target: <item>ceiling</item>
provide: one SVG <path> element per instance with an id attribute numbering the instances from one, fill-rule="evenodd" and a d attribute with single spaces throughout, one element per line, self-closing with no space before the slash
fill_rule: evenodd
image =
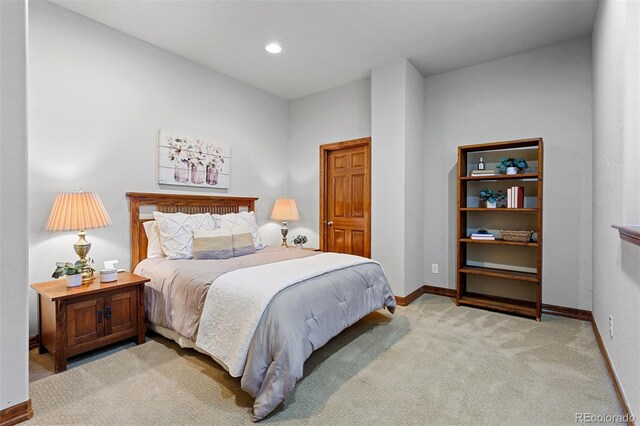
<path id="1" fill-rule="evenodd" d="M 597 0 L 515 0 L 493 1 L 476 0 L 420 1 L 335 1 L 207 1 L 169 0 L 156 1 L 112 0 L 53 0 L 56 4 L 286 99 L 293 99 L 334 87 L 369 76 L 371 69 L 400 58 L 408 58 L 425 77 L 591 34 L 597 7 Z M 280 42 L 284 51 L 278 55 L 269 55 L 263 48 L 270 42 Z"/>

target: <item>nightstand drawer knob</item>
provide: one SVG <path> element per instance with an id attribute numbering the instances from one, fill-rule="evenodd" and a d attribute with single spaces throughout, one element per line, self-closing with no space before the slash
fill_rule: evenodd
<path id="1" fill-rule="evenodd" d="M 111 307 L 109 306 L 105 308 L 105 316 L 107 320 L 110 320 L 112 315 L 111 311 Z"/>

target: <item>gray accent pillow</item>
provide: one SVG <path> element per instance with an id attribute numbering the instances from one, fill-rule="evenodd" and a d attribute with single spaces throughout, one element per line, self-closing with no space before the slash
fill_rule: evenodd
<path id="1" fill-rule="evenodd" d="M 254 244 L 254 239 L 250 227 L 245 225 L 229 228 L 232 236 L 233 254 L 234 258 L 235 257 L 251 254 L 256 252 L 256 248 Z"/>
<path id="2" fill-rule="evenodd" d="M 231 258 L 234 254 L 232 233 L 226 229 L 204 230 L 193 230 L 193 259 L 202 260 L 209 259 L 218 260 Z"/>

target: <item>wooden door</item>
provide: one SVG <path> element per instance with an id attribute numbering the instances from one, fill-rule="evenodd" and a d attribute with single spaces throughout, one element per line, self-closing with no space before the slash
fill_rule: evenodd
<path id="1" fill-rule="evenodd" d="M 320 224 L 321 236 L 321 250 L 326 251 L 353 254 L 367 257 L 371 256 L 370 241 L 371 176 L 370 161 L 370 138 L 356 140 L 321 146 L 321 220 Z"/>
<path id="2" fill-rule="evenodd" d="M 108 335 L 122 333 L 130 333 L 137 329 L 137 292 L 135 289 L 129 291 L 115 294 L 105 297 L 105 334 Z"/>
<path id="3" fill-rule="evenodd" d="M 68 347 L 98 339 L 104 335 L 103 299 L 100 297 L 66 305 L 67 339 L 67 345 Z"/>

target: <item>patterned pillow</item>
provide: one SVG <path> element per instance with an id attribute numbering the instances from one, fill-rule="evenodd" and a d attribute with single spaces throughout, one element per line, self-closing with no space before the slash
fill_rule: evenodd
<path id="1" fill-rule="evenodd" d="M 234 256 L 233 241 L 232 234 L 228 229 L 202 230 L 193 230 L 193 259 L 203 260 L 204 259 L 227 259 Z"/>
<path id="2" fill-rule="evenodd" d="M 254 244 L 253 237 L 251 231 L 249 227 L 245 225 L 242 225 L 231 228 L 230 233 L 232 236 L 233 256 L 236 257 L 254 253 L 256 252 L 256 248 Z M 220 229 L 230 232 L 224 228 Z"/>
<path id="3" fill-rule="evenodd" d="M 209 213 L 189 215 L 182 213 L 168 213 L 154 212 L 153 214 L 158 226 L 162 249 L 169 259 L 190 259 L 193 255 L 193 230 L 200 229 L 204 229 L 213 230 L 215 227 L 213 219 Z"/>
<path id="4" fill-rule="evenodd" d="M 158 226 L 156 220 L 152 221 L 147 221 L 143 223 L 148 242 L 147 247 L 147 258 L 158 258 L 165 257 L 160 241 Z"/>
<path id="5" fill-rule="evenodd" d="M 253 211 L 249 212 L 245 212 L 225 214 L 226 215 L 220 215 L 214 214 L 212 217 L 216 227 L 230 229 L 239 226 L 244 225 L 248 226 L 251 232 L 255 248 L 259 250 L 265 247 L 260 235 L 257 224 L 255 214 Z"/>

